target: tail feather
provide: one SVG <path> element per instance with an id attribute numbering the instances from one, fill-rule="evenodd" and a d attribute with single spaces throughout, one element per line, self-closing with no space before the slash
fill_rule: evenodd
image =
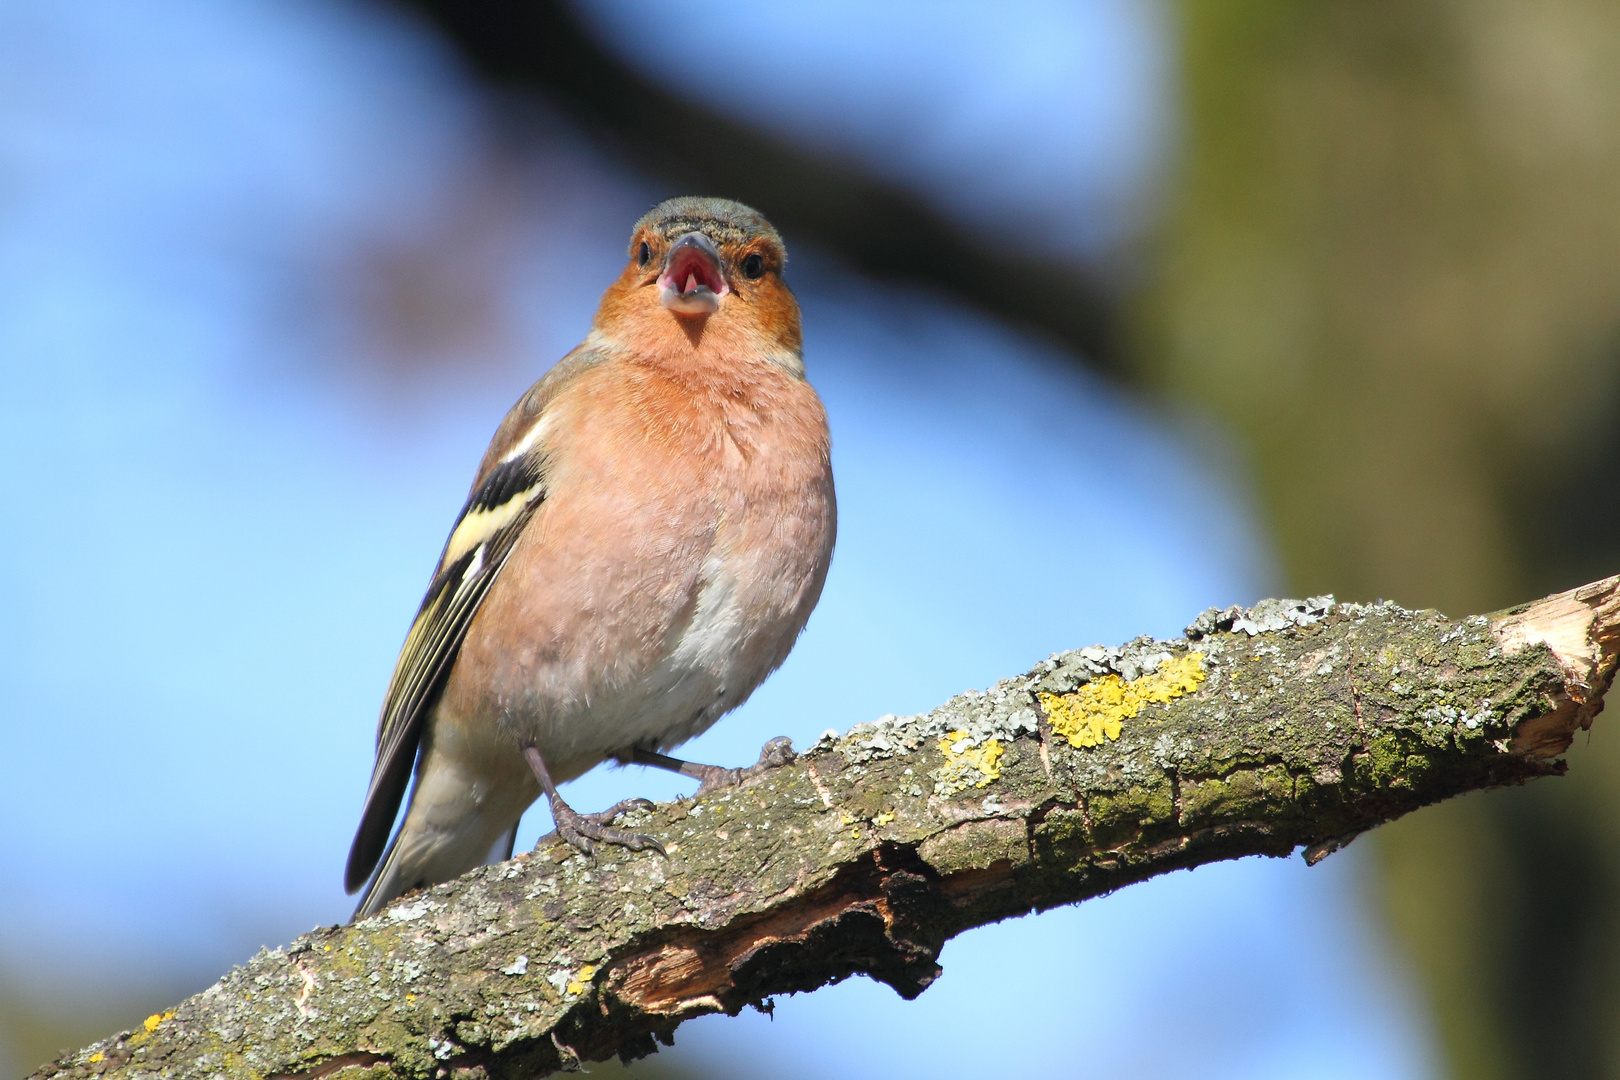
<path id="1" fill-rule="evenodd" d="M 403 894 L 414 889 L 451 880 L 485 863 L 509 858 L 515 838 L 516 824 L 527 804 L 521 788 L 512 793 L 510 785 L 496 788 L 497 798 L 479 798 L 474 794 L 481 785 L 456 761 L 443 755 L 432 755 L 424 759 L 408 799 L 403 820 L 384 851 L 356 909 L 355 918 L 373 916 Z"/>
<path id="2" fill-rule="evenodd" d="M 510 828 L 496 841 L 485 860 L 485 865 L 491 865 L 510 860 L 513 856 L 519 822 L 514 821 Z"/>
<path id="3" fill-rule="evenodd" d="M 402 881 L 400 847 L 401 830 L 390 842 L 377 870 L 367 886 L 350 921 L 367 918 L 380 912 L 395 899 L 412 889 L 426 885 L 426 881 L 420 880 L 413 882 Z"/>
<path id="4" fill-rule="evenodd" d="M 383 856 L 380 865 L 361 898 L 351 921 L 369 917 L 382 911 L 397 898 L 411 891 L 434 883 L 424 871 L 424 860 L 419 857 L 411 858 L 405 853 L 400 842 L 405 833 L 403 828 L 395 836 Z M 482 864 L 489 865 L 509 860 L 513 854 L 518 822 L 514 822 L 491 846 Z"/>
<path id="5" fill-rule="evenodd" d="M 389 839 L 410 775 L 408 770 L 395 769 L 391 773 L 379 770 L 379 776 L 375 778 L 364 807 L 361 820 L 352 843 L 345 870 L 345 890 L 351 894 L 370 878 L 380 859 L 385 859 L 394 846 Z"/>

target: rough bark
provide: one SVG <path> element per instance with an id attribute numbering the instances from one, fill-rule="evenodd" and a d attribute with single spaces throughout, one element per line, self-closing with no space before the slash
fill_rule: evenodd
<path id="1" fill-rule="evenodd" d="M 649 1054 L 682 1020 L 865 974 L 912 998 L 941 973 L 935 959 L 945 939 L 977 925 L 1098 895 L 1166 871 L 1253 854 L 1284 856 L 1299 848 L 1312 863 L 1379 823 L 1454 794 L 1562 773 L 1560 756 L 1600 710 L 1620 652 L 1620 576 L 1504 612 L 1457 621 L 1393 606 L 1281 601 L 1201 615 L 1184 638 L 1057 654 L 1031 671 L 912 718 L 888 717 L 821 740 L 801 759 L 736 789 L 635 814 L 628 823 L 663 840 L 668 856 L 608 849 L 589 859 L 557 843 L 400 901 L 382 915 L 350 926 L 320 928 L 283 949 L 267 950 L 175 1009 L 43 1067 L 35 1076 L 448 1077 L 531 1077 L 592 1060 Z"/>

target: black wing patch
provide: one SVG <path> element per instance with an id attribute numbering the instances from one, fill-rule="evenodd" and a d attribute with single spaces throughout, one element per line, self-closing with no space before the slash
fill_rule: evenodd
<path id="1" fill-rule="evenodd" d="M 376 761 L 361 820 L 351 850 L 346 871 L 346 889 L 352 893 L 367 880 L 382 855 L 415 761 L 424 719 L 443 684 L 472 619 L 514 547 L 525 525 L 544 499 L 544 458 L 537 448 L 492 468 L 461 511 L 401 652 L 379 718 Z"/>

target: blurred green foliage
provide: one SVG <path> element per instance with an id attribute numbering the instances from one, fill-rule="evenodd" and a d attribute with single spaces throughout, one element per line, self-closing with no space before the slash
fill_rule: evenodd
<path id="1" fill-rule="evenodd" d="M 136 1027 L 151 1013 L 170 1006 L 196 989 L 165 983 L 157 985 L 143 984 L 124 971 L 109 974 L 105 980 L 97 980 L 92 973 L 79 973 L 71 988 L 58 985 L 67 972 L 28 972 L 0 967 L 0 1076 L 22 1077 L 67 1049 L 80 1047 L 115 1031 Z"/>
<path id="2" fill-rule="evenodd" d="M 1158 392 L 1220 416 L 1246 454 L 1294 592 L 1391 599 L 1460 615 L 1487 610 L 1620 571 L 1620 410 L 1620 6 L 1604 0 L 1180 0 L 1184 133 L 1174 195 L 1133 320 L 1141 375 Z M 1620 965 L 1613 964 L 1620 903 L 1620 739 L 1600 723 L 1565 781 L 1457 800 L 1378 832 L 1378 901 L 1421 980 L 1450 1072 L 1464 1078 L 1620 1076 Z"/>

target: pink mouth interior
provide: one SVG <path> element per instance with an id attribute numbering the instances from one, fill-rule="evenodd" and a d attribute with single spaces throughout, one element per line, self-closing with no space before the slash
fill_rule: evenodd
<path id="1" fill-rule="evenodd" d="M 717 295 L 723 293 L 726 287 L 718 268 L 710 258 L 698 247 L 681 247 L 675 251 L 668 267 L 660 279 L 660 284 L 674 288 L 680 293 L 689 294 L 699 286 L 704 286 Z"/>

